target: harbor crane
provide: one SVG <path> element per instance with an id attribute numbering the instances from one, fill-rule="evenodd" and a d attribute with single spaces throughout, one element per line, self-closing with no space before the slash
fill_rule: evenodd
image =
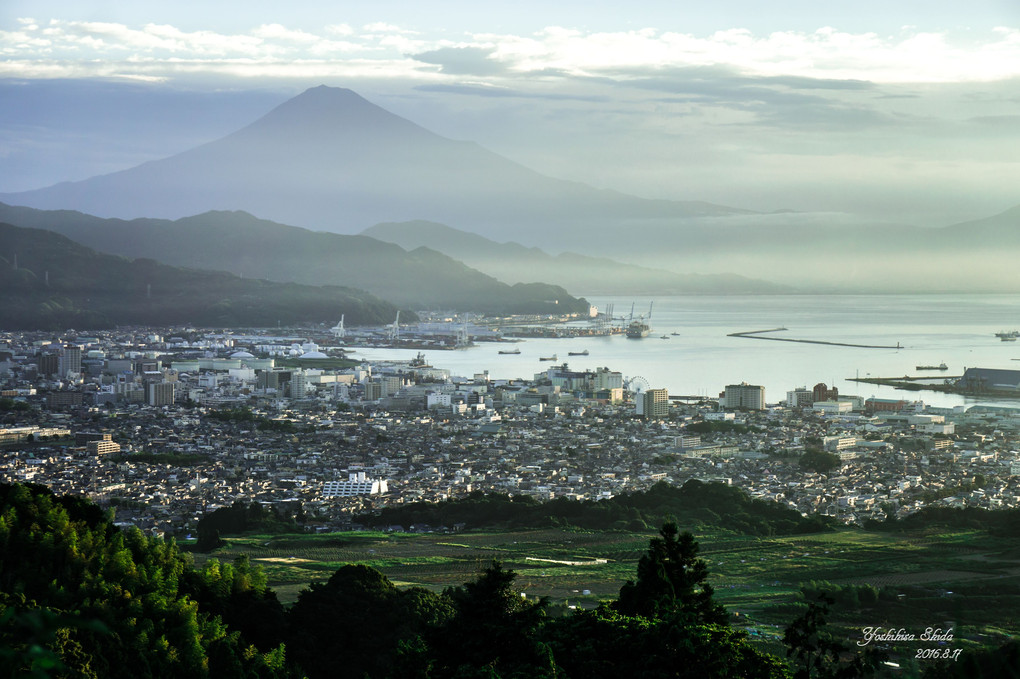
<path id="1" fill-rule="evenodd" d="M 332 327 L 331 331 L 334 335 L 336 339 L 343 339 L 346 335 L 346 331 L 344 325 L 344 320 L 345 316 L 342 314 L 340 319 L 336 326 Z"/>
<path id="2" fill-rule="evenodd" d="M 398 309 L 395 320 L 388 328 L 388 339 L 395 341 L 399 341 L 399 320 L 400 312 Z"/>

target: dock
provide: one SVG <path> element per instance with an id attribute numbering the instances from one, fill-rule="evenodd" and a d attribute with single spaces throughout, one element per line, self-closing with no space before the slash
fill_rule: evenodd
<path id="1" fill-rule="evenodd" d="M 937 378 L 927 377 L 914 377 L 905 375 L 901 377 L 864 377 L 844 378 L 850 382 L 865 383 L 893 387 L 897 389 L 912 391 L 934 391 L 972 397 L 994 398 L 1008 400 L 1020 400 L 1020 392 L 1013 389 L 999 389 L 989 388 L 977 390 L 958 387 L 956 381 L 962 379 L 962 376 L 941 376 Z M 945 381 L 933 383 L 932 379 Z"/>
<path id="2" fill-rule="evenodd" d="M 879 349 L 901 349 L 903 348 L 898 341 L 896 345 L 875 345 L 818 340 L 765 336 L 766 333 L 773 333 L 788 330 L 784 327 L 780 327 L 770 329 L 729 333 L 727 337 L 736 337 L 752 339 L 776 341 L 837 346 L 845 347 Z"/>

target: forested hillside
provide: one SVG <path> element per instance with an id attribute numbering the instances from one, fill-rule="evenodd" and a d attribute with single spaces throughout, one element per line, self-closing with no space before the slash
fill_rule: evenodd
<path id="1" fill-rule="evenodd" d="M 670 524 L 654 539 L 634 581 L 627 583 L 619 602 L 567 615 L 552 615 L 548 601 L 522 598 L 513 588 L 515 574 L 494 562 L 476 580 L 438 594 L 420 588 L 398 589 L 379 572 L 364 566 L 342 566 L 328 581 L 305 590 L 290 610 L 283 609 L 258 568 L 243 560 L 227 565 L 212 559 L 200 570 L 174 544 L 115 527 L 100 508 L 76 497 L 57 497 L 41 486 L 4 485 L 0 487 L 0 654 L 7 676 L 144 677 L 502 677 L 616 677 L 632 669 L 643 676 L 780 677 L 787 675 L 786 662 L 753 649 L 743 634 L 730 628 L 725 611 L 713 602 L 705 564 L 697 556 L 697 542 Z"/>
<path id="2" fill-rule="evenodd" d="M 438 593 L 418 587 L 400 588 L 368 565 L 343 565 L 327 580 L 304 589 L 291 609 L 282 607 L 260 568 L 243 557 L 228 565 L 211 558 L 200 567 L 174 544 L 113 525 L 109 514 L 82 498 L 57 496 L 38 485 L 0 485 L 0 677 L 90 677 L 106 679 L 158 677 L 362 679 L 368 678 L 548 678 L 609 679 L 629 675 L 650 679 L 673 677 L 778 679 L 791 676 L 870 677 L 882 655 L 855 649 L 823 629 L 828 608 L 824 597 L 809 604 L 785 631 L 786 658 L 766 653 L 730 624 L 731 615 L 714 599 L 710 572 L 693 535 L 666 521 L 615 600 L 603 601 L 596 609 L 571 611 L 515 591 L 515 573 L 494 561 L 471 581 Z M 959 664 L 931 666 L 925 676 L 1006 676 L 1019 647 L 1015 644 L 962 655 Z"/>
<path id="3" fill-rule="evenodd" d="M 515 528 L 569 525 L 593 529 L 621 529 L 640 530 L 658 525 L 671 516 L 686 526 L 712 526 L 751 535 L 785 535 L 831 530 L 831 523 L 823 516 L 802 517 L 800 513 L 779 503 L 751 498 L 741 489 L 723 484 L 689 480 L 681 488 L 661 481 L 648 490 L 622 494 L 611 499 L 598 501 L 576 501 L 565 497 L 542 503 L 527 496 L 513 496 L 476 492 L 466 498 L 437 503 L 420 502 L 384 508 L 376 515 L 364 515 L 360 520 L 369 525 L 399 525 L 408 528 L 416 524 L 451 527 L 459 523 L 468 528 L 499 527 Z"/>

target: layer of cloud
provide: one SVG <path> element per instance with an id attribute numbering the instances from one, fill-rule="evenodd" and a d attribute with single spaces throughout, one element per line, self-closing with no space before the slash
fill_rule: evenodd
<path id="1" fill-rule="evenodd" d="M 108 22 L 20 19 L 0 33 L 0 75 L 19 77 L 91 77 L 102 75 L 155 78 L 154 66 L 163 65 L 169 78 L 179 74 L 179 62 L 212 74 L 300 78 L 321 74 L 323 70 L 342 75 L 365 73 L 365 61 L 379 62 L 370 72 L 375 76 L 406 77 L 414 72 L 423 77 L 438 73 L 448 78 L 465 75 L 490 78 L 529 77 L 647 77 L 663 69 L 722 66 L 748 76 L 786 78 L 807 88 L 845 88 L 854 83 L 932 83 L 990 81 L 1020 76 L 1020 29 L 1001 26 L 976 40 L 972 34 L 926 33 L 907 28 L 899 35 L 842 32 L 825 26 L 813 32 L 782 31 L 760 36 L 737 28 L 701 36 L 651 29 L 610 32 L 589 32 L 554 26 L 530 35 L 480 33 L 453 40 L 382 22 L 363 25 L 329 24 L 313 32 L 276 23 L 259 25 L 243 33 L 187 31 L 166 24 L 147 24 L 140 27 Z"/>

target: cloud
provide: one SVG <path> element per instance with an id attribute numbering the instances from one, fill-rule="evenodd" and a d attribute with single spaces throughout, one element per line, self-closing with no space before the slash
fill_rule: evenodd
<path id="1" fill-rule="evenodd" d="M 701 37 L 673 32 L 660 32 L 649 29 L 621 32 L 588 33 L 552 26 L 532 36 L 476 34 L 474 40 L 496 45 L 495 57 L 522 72 L 551 68 L 578 75 L 591 75 L 628 68 L 654 69 L 718 65 L 729 66 L 749 75 L 798 78 L 829 83 L 838 81 L 875 82 L 939 82 L 993 80 L 1020 74 L 1020 39 L 1014 29 L 997 29 L 976 46 L 953 44 L 947 34 L 909 33 L 899 37 L 881 37 L 873 33 L 852 34 L 825 27 L 811 33 L 782 31 L 759 37 L 744 29 L 729 29 Z"/>
<path id="2" fill-rule="evenodd" d="M 315 43 L 321 40 L 319 36 L 303 31 L 289 29 L 282 25 L 277 23 L 271 24 L 264 24 L 258 27 L 253 31 L 253 35 L 264 40 L 279 40 L 303 44 Z"/>
<path id="3" fill-rule="evenodd" d="M 514 98 L 522 96 L 521 93 L 507 88 L 488 86 L 476 84 L 444 84 L 421 85 L 414 88 L 418 91 L 424 92 L 445 93 L 486 97 L 503 98 Z"/>
<path id="4" fill-rule="evenodd" d="M 419 61 L 440 66 L 440 70 L 445 73 L 464 75 L 479 75 L 486 76 L 506 73 L 506 67 L 493 58 L 494 49 L 480 47 L 467 46 L 463 47 L 445 47 L 425 52 L 409 55 Z"/>
<path id="5" fill-rule="evenodd" d="M 324 27 L 324 30 L 328 33 L 340 36 L 350 36 L 354 34 L 354 30 L 349 24 L 329 24 Z"/>
<path id="6" fill-rule="evenodd" d="M 579 95 L 556 92 L 545 92 L 525 91 L 476 83 L 439 83 L 415 86 L 415 91 L 476 96 L 490 98 L 510 98 L 526 100 L 565 101 L 592 102 L 608 102 L 608 97 L 601 95 Z"/>
<path id="7" fill-rule="evenodd" d="M 866 89 L 873 83 L 937 83 L 991 81 L 1020 76 L 1020 28 L 999 27 L 982 35 L 922 32 L 908 27 L 895 36 L 840 31 L 827 26 L 811 32 L 781 31 L 763 35 L 736 28 L 698 35 L 644 28 L 624 31 L 586 31 L 554 25 L 531 34 L 475 33 L 460 42 L 385 22 L 366 23 L 358 30 L 347 24 L 328 24 L 316 29 L 299 29 L 279 23 L 260 24 L 246 32 L 186 31 L 170 25 L 150 23 L 139 27 L 112 22 L 51 20 L 47 23 L 24 17 L 12 21 L 10 30 L 0 30 L 0 56 L 9 60 L 2 67 L 7 74 L 25 67 L 24 76 L 51 69 L 72 75 L 90 60 L 120 60 L 118 76 L 153 75 L 133 72 L 131 65 L 167 59 L 167 76 L 177 70 L 171 60 L 183 60 L 197 67 L 205 60 L 211 73 L 220 72 L 220 60 L 250 59 L 257 63 L 285 59 L 308 66 L 309 74 L 321 70 L 320 60 L 336 60 L 331 69 L 342 73 L 349 59 L 353 72 L 365 69 L 364 59 L 376 59 L 373 72 L 384 76 L 386 65 L 398 65 L 391 77 L 405 77 L 413 64 L 428 82 L 438 73 L 449 78 L 467 75 L 496 80 L 512 78 L 654 78 L 659 72 L 682 68 L 722 67 L 750 77 L 783 79 L 788 89 Z"/>

